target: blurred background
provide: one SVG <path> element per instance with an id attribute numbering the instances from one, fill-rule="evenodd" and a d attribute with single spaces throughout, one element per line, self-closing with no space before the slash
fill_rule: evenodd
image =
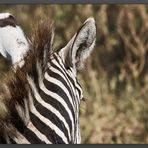
<path id="1" fill-rule="evenodd" d="M 0 12 L 10 12 L 15 16 L 22 27 L 27 36 L 29 36 L 37 21 L 48 17 L 49 18 L 54 21 L 55 27 L 55 33 L 54 46 L 55 50 L 64 46 L 75 33 L 79 27 L 88 17 L 92 16 L 95 18 L 97 25 L 97 36 L 96 47 L 86 65 L 84 70 L 77 76 L 83 88 L 86 101 L 81 103 L 80 116 L 82 143 L 88 143 L 92 144 L 97 143 L 109 143 L 107 144 L 116 143 L 148 143 L 148 74 L 148 5 L 93 5 L 89 4 L 85 5 L 75 5 L 0 5 Z M 0 60 L 0 76 L 2 77 L 5 72 L 9 69 L 9 63 L 1 57 Z"/>

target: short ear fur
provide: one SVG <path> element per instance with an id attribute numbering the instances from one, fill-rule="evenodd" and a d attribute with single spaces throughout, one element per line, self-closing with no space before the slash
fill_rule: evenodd
<path id="1" fill-rule="evenodd" d="M 63 61 L 64 61 L 66 66 L 69 68 L 69 67 L 73 67 L 75 69 L 79 70 L 83 68 L 85 60 L 87 59 L 94 47 L 96 39 L 96 27 L 95 20 L 92 18 L 88 18 L 73 37 L 65 47 L 60 50 L 60 52 L 59 52 L 62 57 Z"/>

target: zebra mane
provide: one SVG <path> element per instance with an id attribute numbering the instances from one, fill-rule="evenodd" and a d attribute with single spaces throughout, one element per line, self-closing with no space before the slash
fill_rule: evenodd
<path id="1" fill-rule="evenodd" d="M 48 20 L 44 20 L 46 21 L 42 21 L 37 24 L 35 29 L 34 29 L 32 34 L 30 46 L 31 50 L 29 50 L 26 57 L 24 58 L 25 64 L 23 67 L 24 71 L 25 71 L 30 75 L 33 77 L 34 77 L 34 73 L 36 73 L 35 69 L 35 65 L 36 65 L 38 61 L 41 65 L 42 71 L 45 71 L 47 62 L 50 60 L 53 49 L 52 51 L 53 30 L 53 23 L 49 23 L 51 22 Z"/>
<path id="2" fill-rule="evenodd" d="M 10 132 L 15 134 L 15 132 L 11 128 L 9 123 L 16 122 L 20 120 L 25 120 L 26 115 L 26 111 L 28 107 L 28 103 L 26 107 L 26 101 L 28 97 L 29 85 L 27 80 L 27 76 L 31 77 L 34 80 L 35 84 L 38 84 L 38 67 L 37 65 L 39 62 L 42 73 L 45 71 L 47 63 L 51 58 L 50 58 L 52 54 L 52 45 L 53 35 L 52 22 L 51 24 L 49 20 L 44 20 L 46 21 L 42 21 L 35 26 L 37 26 L 34 30 L 32 34 L 30 45 L 30 49 L 27 54 L 24 58 L 24 63 L 23 67 L 16 66 L 18 67 L 14 68 L 13 68 L 5 74 L 4 79 L 1 81 L 2 87 L 0 91 L 0 138 L 1 140 L 1 135 L 5 134 L 5 132 L 7 132 L 12 131 Z M 21 115 L 21 119 L 16 119 L 15 113 L 19 110 Z M 16 106 L 19 106 L 19 109 L 17 110 Z M 14 124 L 18 124 L 20 123 L 16 123 Z"/>

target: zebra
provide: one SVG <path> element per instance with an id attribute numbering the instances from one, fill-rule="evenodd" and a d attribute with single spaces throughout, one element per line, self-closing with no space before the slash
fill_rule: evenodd
<path id="1" fill-rule="evenodd" d="M 16 65 L 17 64 L 21 67 L 24 63 L 23 58 L 27 52 L 29 48 L 29 42 L 21 27 L 18 23 L 15 17 L 11 14 L 7 12 L 8 13 L 0 13 L 0 54 L 9 61 L 10 61 L 12 65 Z"/>
<path id="2" fill-rule="evenodd" d="M 83 69 L 85 61 L 91 54 L 96 42 L 96 24 L 94 18 L 91 17 L 86 20 L 67 44 L 67 45 L 60 50 L 53 50 L 54 28 L 52 23 L 47 19 L 37 24 L 33 32 L 32 37 L 27 55 L 24 58 L 25 64 L 21 67 L 17 66 L 14 70 L 12 69 L 8 72 L 3 80 L 3 87 L 0 97 L 0 143 L 15 144 L 77 144 L 81 143 L 81 139 L 79 117 L 79 110 L 80 102 L 83 98 L 83 94 L 81 86 L 77 78 L 77 73 Z"/>

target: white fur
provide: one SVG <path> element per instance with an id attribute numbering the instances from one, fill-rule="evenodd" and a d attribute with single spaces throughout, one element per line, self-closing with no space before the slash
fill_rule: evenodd
<path id="1" fill-rule="evenodd" d="M 11 57 L 12 63 L 12 64 L 19 63 L 23 58 L 26 53 L 29 49 L 29 45 L 27 40 L 22 29 L 20 28 L 22 27 L 16 26 L 17 27 L 9 26 L 9 25 L 4 27 L 0 27 L 0 52 L 5 58 L 9 58 Z M 9 16 L 11 14 L 7 13 L 3 13 L 5 14 L 0 14 L 0 18 L 5 18 Z M 22 62 L 19 66 L 21 67 L 23 65 Z M 7 57 L 8 54 L 10 57 Z"/>
<path id="2" fill-rule="evenodd" d="M 4 19 L 9 17 L 11 14 L 9 13 L 0 13 L 0 19 Z"/>

